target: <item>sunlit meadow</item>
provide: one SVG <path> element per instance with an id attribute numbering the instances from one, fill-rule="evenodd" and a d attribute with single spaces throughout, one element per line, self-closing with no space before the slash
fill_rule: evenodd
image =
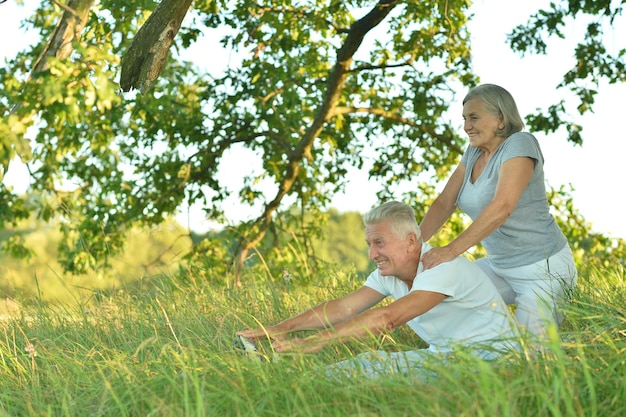
<path id="1" fill-rule="evenodd" d="M 282 355 L 275 361 L 267 342 L 258 346 L 270 361 L 258 361 L 233 348 L 234 333 L 240 328 L 270 324 L 328 298 L 339 296 L 361 284 L 363 276 L 330 269 L 317 281 L 270 279 L 265 276 L 248 276 L 243 287 L 199 281 L 187 273 L 151 277 L 124 289 L 105 291 L 61 305 L 34 303 L 4 317 L 0 333 L 0 416 L 408 416 L 626 416 L 626 342 L 625 275 L 622 266 L 608 271 L 595 268 L 583 271 L 561 334 L 554 334 L 542 355 L 518 355 L 491 364 L 463 356 L 430 365 L 428 379 L 422 375 L 388 376 L 373 380 L 355 378 L 331 379 L 324 373 L 324 366 L 364 351 L 375 349 L 407 349 L 424 345 L 409 331 L 403 327 L 384 337 L 327 349 L 316 355 Z"/>

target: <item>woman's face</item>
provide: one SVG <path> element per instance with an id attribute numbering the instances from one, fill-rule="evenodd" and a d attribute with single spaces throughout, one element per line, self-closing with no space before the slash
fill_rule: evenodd
<path id="1" fill-rule="evenodd" d="M 498 130 L 504 127 L 501 116 L 497 117 L 486 111 L 483 103 L 480 99 L 474 98 L 466 102 L 463 107 L 464 130 L 468 134 L 471 146 L 491 152 L 497 148 L 504 138 L 495 134 Z"/>

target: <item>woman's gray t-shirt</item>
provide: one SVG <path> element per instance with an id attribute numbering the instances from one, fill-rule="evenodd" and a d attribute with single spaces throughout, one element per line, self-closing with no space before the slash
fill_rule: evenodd
<path id="1" fill-rule="evenodd" d="M 457 200 L 457 206 L 474 220 L 493 199 L 502 164 L 508 160 L 517 157 L 531 157 L 536 164 L 530 182 L 522 194 L 515 209 L 505 223 L 481 242 L 495 267 L 508 268 L 526 265 L 545 259 L 560 251 L 567 245 L 567 241 L 550 212 L 546 195 L 543 170 L 544 159 L 538 142 L 534 136 L 525 132 L 518 132 L 508 137 L 496 150 L 475 183 L 471 183 L 471 173 L 476 161 L 485 151 L 469 146 L 461 160 L 466 168 L 464 181 Z"/>

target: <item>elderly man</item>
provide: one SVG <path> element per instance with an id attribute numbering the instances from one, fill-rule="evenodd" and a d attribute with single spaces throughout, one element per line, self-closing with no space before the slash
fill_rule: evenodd
<path id="1" fill-rule="evenodd" d="M 412 208 L 404 203 L 390 201 L 370 210 L 364 217 L 366 241 L 369 247 L 369 258 L 376 262 L 377 269 L 369 275 L 363 286 L 341 298 L 324 302 L 298 315 L 271 326 L 240 331 L 236 334 L 252 340 L 264 337 L 273 338 L 273 347 L 277 353 L 292 351 L 314 353 L 331 344 L 341 343 L 382 333 L 406 324 L 422 339 L 429 344 L 429 348 L 400 352 L 369 352 L 331 366 L 331 369 L 347 372 L 357 371 L 371 377 L 387 372 L 407 373 L 419 367 L 429 355 L 445 356 L 460 348 L 485 359 L 494 359 L 502 352 L 519 348 L 517 330 L 510 312 L 489 278 L 481 269 L 465 258 L 460 257 L 423 272 L 420 256 L 432 248 L 421 240 L 421 233 Z M 314 334 L 301 338 L 288 338 L 289 333 L 302 330 L 320 330 Z M 395 300 L 387 305 L 373 308 L 389 295 Z"/>

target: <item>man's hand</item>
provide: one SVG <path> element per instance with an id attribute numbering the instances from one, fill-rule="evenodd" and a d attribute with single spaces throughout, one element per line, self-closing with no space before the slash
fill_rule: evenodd
<path id="1" fill-rule="evenodd" d="M 280 341 L 286 338 L 287 333 L 281 330 L 274 326 L 265 327 L 254 329 L 249 329 L 243 330 L 236 332 L 236 335 L 245 337 L 253 341 L 264 338 L 269 339 L 276 341 Z"/>
<path id="2" fill-rule="evenodd" d="M 453 260 L 456 256 L 452 250 L 448 246 L 442 247 L 433 248 L 421 256 L 421 261 L 423 265 L 423 270 L 430 269 L 442 263 L 447 262 Z"/>
<path id="3" fill-rule="evenodd" d="M 326 344 L 323 339 L 318 336 L 311 336 L 304 338 L 295 338 L 276 341 L 271 345 L 277 353 L 292 352 L 307 353 L 319 353 Z"/>

